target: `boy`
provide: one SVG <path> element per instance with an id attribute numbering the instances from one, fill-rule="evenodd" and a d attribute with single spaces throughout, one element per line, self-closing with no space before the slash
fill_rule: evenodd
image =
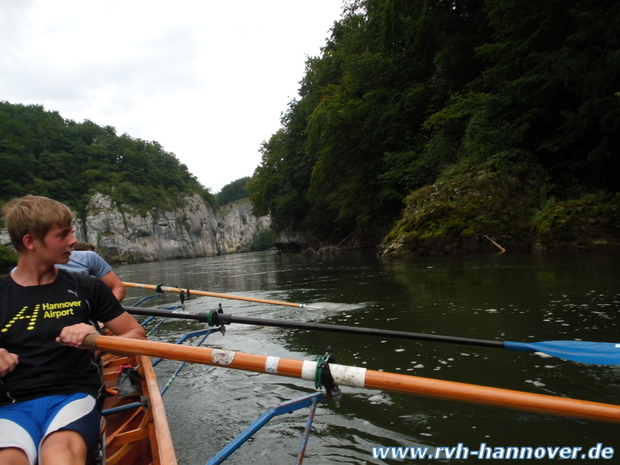
<path id="1" fill-rule="evenodd" d="M 115 273 L 110 265 L 98 254 L 92 249 L 85 248 L 93 245 L 78 242 L 75 246 L 68 263 L 64 264 L 58 264 L 57 267 L 73 273 L 94 276 L 102 280 L 111 290 L 120 303 L 126 295 L 126 289 L 123 283 Z"/>
<path id="2" fill-rule="evenodd" d="M 11 275 L 0 280 L 0 464 L 35 465 L 62 465 L 85 464 L 88 451 L 97 444 L 100 425 L 100 411 L 97 401 L 104 392 L 97 364 L 92 351 L 77 349 L 87 334 L 97 334 L 98 322 L 103 322 L 115 336 L 146 339 L 145 331 L 123 308 L 105 284 L 97 278 L 72 274 L 56 268 L 55 264 L 67 263 L 76 240 L 72 228 L 73 214 L 65 205 L 45 197 L 27 196 L 8 202 L 2 209 L 11 240 L 19 255 L 18 265 Z"/>

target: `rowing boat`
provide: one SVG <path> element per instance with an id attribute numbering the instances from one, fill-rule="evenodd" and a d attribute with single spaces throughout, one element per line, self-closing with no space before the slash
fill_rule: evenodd
<path id="1" fill-rule="evenodd" d="M 105 446 L 105 462 L 101 461 L 107 465 L 177 465 L 176 457 L 163 403 L 150 359 L 142 355 L 128 356 L 117 356 L 105 353 L 102 360 L 104 381 L 106 389 L 109 394 L 104 403 L 103 408 L 105 423 L 105 432 L 102 437 L 102 441 Z M 142 397 L 120 399 L 116 394 L 117 375 L 122 365 L 131 365 L 138 368 L 141 378 Z"/>

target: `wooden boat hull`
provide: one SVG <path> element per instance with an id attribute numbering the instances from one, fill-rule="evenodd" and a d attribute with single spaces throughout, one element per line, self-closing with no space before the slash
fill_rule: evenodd
<path id="1" fill-rule="evenodd" d="M 163 403 L 150 358 L 138 355 L 125 357 L 105 354 L 102 359 L 105 386 L 109 394 L 104 403 L 103 407 L 105 422 L 105 465 L 177 465 L 176 458 Z M 120 366 L 128 364 L 138 368 L 141 376 L 142 397 L 120 399 L 115 395 L 117 378 Z M 119 409 L 117 413 L 105 414 L 106 410 L 113 409 L 131 404 L 135 405 L 125 410 Z"/>

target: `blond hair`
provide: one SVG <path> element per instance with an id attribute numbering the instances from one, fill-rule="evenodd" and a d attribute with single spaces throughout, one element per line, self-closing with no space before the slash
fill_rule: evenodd
<path id="1" fill-rule="evenodd" d="M 29 234 L 42 241 L 46 234 L 54 227 L 60 227 L 71 226 L 74 216 L 71 210 L 65 205 L 55 200 L 41 196 L 28 195 L 22 198 L 12 199 L 3 206 L 2 211 L 9 234 L 13 245 L 18 252 L 25 250 L 22 240 L 25 235 Z"/>

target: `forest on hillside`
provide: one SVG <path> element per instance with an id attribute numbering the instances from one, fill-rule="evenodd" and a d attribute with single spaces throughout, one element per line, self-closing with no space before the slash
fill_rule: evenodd
<path id="1" fill-rule="evenodd" d="M 220 206 L 249 196 L 244 187 L 249 178 L 242 178 L 223 187 L 217 197 L 204 187 L 172 153 L 165 151 L 158 142 L 136 139 L 127 134 L 117 135 L 114 127 L 97 125 L 88 119 L 80 123 L 63 118 L 57 111 L 47 110 L 41 105 L 24 105 L 0 101 L 0 206 L 9 199 L 29 194 L 47 196 L 68 204 L 82 220 L 87 216 L 86 208 L 94 193 L 108 194 L 118 207 L 144 213 L 154 208 L 168 210 L 183 207 L 184 198 L 196 194 L 217 211 Z M 0 245 L 0 273 L 13 267 L 17 258 L 13 250 Z M 259 238 L 264 244 L 252 244 L 253 250 L 270 245 L 267 236 Z"/>
<path id="2" fill-rule="evenodd" d="M 223 206 L 229 203 L 245 198 L 249 197 L 249 193 L 246 188 L 247 184 L 251 177 L 242 177 L 222 187 L 221 191 L 217 193 L 216 198 L 220 206 Z"/>
<path id="3" fill-rule="evenodd" d="M 107 194 L 120 206 L 128 206 L 143 211 L 155 207 L 168 209 L 177 207 L 185 195 L 199 194 L 208 204 L 217 205 L 215 197 L 199 183 L 196 177 L 171 153 L 165 151 L 159 143 L 140 140 L 125 134 L 118 136 L 112 126 L 100 126 L 88 120 L 79 123 L 64 119 L 55 111 L 47 111 L 40 105 L 23 105 L 0 101 L 0 163 L 2 167 L 0 178 L 0 204 L 8 199 L 30 194 L 47 196 L 66 203 L 83 216 L 89 200 L 95 192 Z"/>
<path id="4" fill-rule="evenodd" d="M 274 230 L 294 227 L 324 242 L 348 240 L 359 244 L 378 244 L 401 214 L 409 195 L 446 177 L 446 173 L 485 171 L 491 173 L 509 173 L 515 181 L 533 175 L 540 181 L 523 184 L 522 189 L 536 189 L 540 204 L 619 192 L 620 160 L 620 3 L 614 0 L 351 0 L 346 3 L 341 20 L 335 23 L 320 56 L 307 58 L 305 74 L 300 82 L 300 97 L 290 102 L 278 130 L 261 146 L 262 160 L 247 188 L 258 215 L 270 213 Z"/>

